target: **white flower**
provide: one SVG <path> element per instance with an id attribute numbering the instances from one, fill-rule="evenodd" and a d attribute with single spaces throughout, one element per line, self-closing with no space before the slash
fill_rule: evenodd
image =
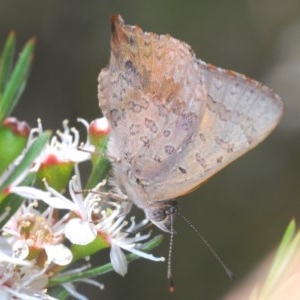
<path id="1" fill-rule="evenodd" d="M 10 237 L 10 241 L 15 253 L 18 253 L 18 257 L 25 259 L 30 253 L 30 249 L 35 249 L 37 257 L 44 250 L 47 256 L 46 264 L 54 263 L 58 265 L 66 265 L 70 263 L 73 257 L 71 251 L 63 244 L 64 240 L 64 237 L 61 232 L 59 223 L 56 223 L 53 217 L 53 208 L 49 207 L 42 214 L 32 206 L 35 204 L 33 203 L 29 205 L 23 204 L 17 212 L 12 217 L 3 228 L 3 231 L 6 237 Z"/>
<path id="2" fill-rule="evenodd" d="M 52 188 L 45 182 L 45 184 L 47 191 L 42 191 L 36 188 L 23 186 L 13 187 L 10 191 L 19 195 L 27 199 L 36 200 L 41 200 L 53 208 L 60 209 L 64 209 L 69 211 L 60 222 L 61 222 L 61 227 L 65 235 L 72 243 L 77 244 L 85 245 L 91 242 L 95 239 L 97 232 L 93 222 L 92 216 L 99 203 L 99 195 L 93 192 L 89 193 L 85 198 L 83 195 L 79 177 L 78 168 L 74 167 L 78 174 L 72 178 L 69 184 L 69 190 L 72 200 L 70 200 Z M 97 189 L 105 183 L 101 183 L 96 187 Z M 71 213 L 73 218 L 69 218 Z"/>
<path id="3" fill-rule="evenodd" d="M 105 212 L 103 212 L 103 219 L 97 226 L 97 230 L 106 236 L 106 240 L 111 246 L 110 256 L 113 267 L 116 272 L 123 276 L 127 273 L 127 268 L 128 266 L 126 257 L 122 250 L 122 249 L 130 252 L 141 257 L 154 261 L 165 261 L 164 257 L 156 257 L 151 254 L 146 253 L 138 249 L 142 246 L 141 241 L 144 241 L 150 237 L 150 234 L 140 235 L 140 233 L 136 233 L 133 237 L 132 234 L 136 232 L 147 224 L 149 222 L 146 219 L 137 224 L 136 223 L 134 217 L 131 218 L 131 223 L 128 228 L 128 222 L 124 221 L 125 217 L 123 213 L 123 207 L 117 206 L 115 210 L 109 215 L 107 217 Z"/>
<path id="4" fill-rule="evenodd" d="M 130 202 L 122 201 L 122 203 L 107 201 L 107 199 L 102 199 L 101 195 L 107 195 L 98 191 L 105 183 L 104 181 L 87 193 L 85 197 L 81 186 L 79 173 L 77 167 L 75 167 L 76 174 L 69 183 L 69 192 L 72 200 L 70 200 L 49 186 L 45 181 L 46 192 L 30 187 L 16 187 L 12 189 L 13 192 L 30 199 L 39 199 L 56 209 L 64 209 L 69 210 L 60 221 L 60 228 L 68 239 L 74 244 L 86 245 L 93 241 L 97 235 L 104 237 L 105 241 L 111 246 L 110 258 L 115 271 L 124 276 L 127 272 L 127 262 L 126 257 L 122 250 L 131 252 L 141 257 L 155 261 L 164 261 L 163 257 L 156 257 L 140 250 L 143 241 L 147 240 L 151 234 L 133 234 L 147 224 L 148 220 L 145 220 L 137 224 L 133 217 L 129 226 L 125 218 L 124 211 L 127 211 L 126 206 L 131 206 Z"/>
<path id="5" fill-rule="evenodd" d="M 58 201 L 57 202 L 61 201 L 59 204 L 60 208 L 64 208 L 70 210 L 70 212 L 75 213 L 78 217 L 73 217 L 66 222 L 64 229 L 64 233 L 67 238 L 74 244 L 86 245 L 94 240 L 97 234 L 96 228 L 93 221 L 93 214 L 99 205 L 100 196 L 93 192 L 88 193 L 87 197 L 84 197 L 80 181 L 78 169 L 76 167 L 77 175 L 72 178 L 69 184 L 69 191 L 72 201 L 71 201 L 50 187 L 46 185 L 47 190 L 52 193 L 53 197 L 54 195 Z M 105 181 L 97 185 L 96 190 L 101 186 L 105 184 Z M 47 203 L 50 205 L 52 203 Z"/>
<path id="6" fill-rule="evenodd" d="M 8 239 L 1 236 L 0 237 L 0 264 L 4 262 L 19 265 L 32 265 L 32 263 L 28 261 L 26 261 L 14 252 L 12 246 L 9 244 Z M 1 272 L 0 274 L 1 276 Z"/>
<path id="7" fill-rule="evenodd" d="M 80 143 L 78 130 L 75 128 L 69 128 L 68 123 L 68 119 L 63 122 L 63 131 L 58 130 L 55 136 L 52 137 L 50 141 L 42 152 L 37 161 L 35 168 L 37 171 L 41 164 L 46 164 L 50 162 L 69 162 L 78 163 L 89 159 L 91 155 L 87 152 L 82 151 L 78 149 Z M 35 138 L 35 136 L 39 136 L 43 131 L 42 127 L 41 120 L 38 120 L 38 127 L 31 130 L 29 141 L 29 144 L 33 142 Z"/>
<path id="8" fill-rule="evenodd" d="M 46 288 L 48 281 L 48 277 L 45 273 L 45 269 L 41 269 L 35 266 L 16 266 L 6 265 L 2 263 L 0 266 L 0 273 L 4 275 L 0 279 L 0 299 L 22 299 L 26 300 L 45 299 L 55 299 L 55 298 L 48 296 L 46 292 Z"/>
<path id="9" fill-rule="evenodd" d="M 47 299 L 55 299 L 55 298 L 48 296 L 45 289 L 48 283 L 48 276 L 45 274 L 46 268 L 40 268 L 36 266 L 31 262 L 21 259 L 8 242 L 7 238 L 1 237 L 0 240 L 0 299 L 20 299 L 24 300 Z"/>

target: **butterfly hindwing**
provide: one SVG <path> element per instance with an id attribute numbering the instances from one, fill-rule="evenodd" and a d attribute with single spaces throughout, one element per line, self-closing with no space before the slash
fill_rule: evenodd
<path id="1" fill-rule="evenodd" d="M 198 128 L 190 142 L 185 148 L 180 160 L 176 161 L 168 175 L 162 174 L 146 186 L 147 194 L 151 195 L 155 191 L 156 201 L 178 197 L 196 188 L 214 174 L 261 142 L 276 126 L 282 114 L 282 103 L 277 95 L 273 91 L 257 82 L 237 73 L 220 69 L 198 60 L 200 74 L 204 74 L 205 85 L 207 89 L 207 96 L 205 100 L 205 112 L 202 116 Z"/>

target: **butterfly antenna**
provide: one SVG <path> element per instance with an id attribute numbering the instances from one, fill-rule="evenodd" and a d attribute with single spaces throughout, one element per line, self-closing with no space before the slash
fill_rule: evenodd
<path id="1" fill-rule="evenodd" d="M 79 146 L 78 145 L 77 150 L 88 153 L 92 155 L 93 154 L 100 156 L 107 159 L 111 162 L 120 162 L 121 160 L 111 155 L 110 155 L 107 153 L 102 152 L 94 150 L 87 149 L 83 148 L 85 147 Z"/>
<path id="2" fill-rule="evenodd" d="M 169 282 L 169 290 L 172 294 L 175 290 L 175 286 L 173 278 L 172 269 L 172 253 L 173 249 L 174 233 L 174 228 L 173 224 L 174 220 L 174 214 L 171 213 L 170 216 L 170 240 L 168 253 L 167 272 L 167 278 Z"/>
<path id="3" fill-rule="evenodd" d="M 217 260 L 221 265 L 225 272 L 226 272 L 230 279 L 234 279 L 235 277 L 233 272 L 231 271 L 220 257 L 213 248 L 204 237 L 192 223 L 183 215 L 178 211 L 179 212 L 177 212 L 180 217 L 195 231 L 198 236 L 203 242 L 212 254 Z"/>

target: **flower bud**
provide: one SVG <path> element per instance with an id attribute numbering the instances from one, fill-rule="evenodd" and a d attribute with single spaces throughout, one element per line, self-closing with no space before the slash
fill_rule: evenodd
<path id="1" fill-rule="evenodd" d="M 95 146 L 97 151 L 101 151 L 105 150 L 109 135 L 111 129 L 107 119 L 103 117 L 102 117 L 91 122 L 90 126 L 89 127 L 89 133 L 90 143 Z"/>
<path id="2" fill-rule="evenodd" d="M 42 162 L 39 169 L 37 173 L 37 179 L 38 183 L 42 188 L 45 184 L 41 181 L 45 178 L 48 184 L 58 191 L 64 191 L 67 186 L 73 170 L 75 163 L 71 161 L 63 161 L 58 158 L 55 154 L 49 154 Z"/>

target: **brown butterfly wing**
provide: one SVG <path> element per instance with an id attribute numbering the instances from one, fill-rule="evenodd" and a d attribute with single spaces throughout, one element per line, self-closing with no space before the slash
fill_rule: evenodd
<path id="1" fill-rule="evenodd" d="M 114 167 L 118 180 L 131 192 L 129 196 L 136 199 L 135 204 L 141 199 L 145 203 L 149 201 L 157 201 L 175 198 L 197 187 L 215 173 L 262 141 L 274 128 L 278 122 L 282 113 L 282 104 L 278 96 L 266 87 L 237 73 L 216 68 L 196 59 L 192 51 L 188 45 L 169 36 L 143 32 L 139 27 L 125 25 L 120 16 L 112 17 L 113 32 L 111 42 L 111 57 L 109 67 L 101 71 L 99 78 L 99 104 L 104 114 L 109 120 L 113 129 L 108 149 L 111 155 L 120 160 Z"/>
<path id="2" fill-rule="evenodd" d="M 204 80 L 207 91 L 207 97 L 205 101 L 205 110 L 198 128 L 190 142 L 185 146 L 183 155 L 175 162 L 171 171 L 167 173 L 162 173 L 146 185 L 145 189 L 150 198 L 157 201 L 174 198 L 189 192 L 197 187 L 221 169 L 260 143 L 277 125 L 282 115 L 283 107 L 281 100 L 273 91 L 257 82 L 235 72 L 223 70 L 207 64 L 199 60 L 199 72 L 204 75 Z"/>
<path id="3" fill-rule="evenodd" d="M 196 58 L 188 45 L 173 38 L 168 35 L 160 36 L 153 33 L 145 33 L 139 27 L 126 25 L 120 17 L 116 16 L 112 18 L 113 26 L 113 32 L 111 42 L 111 57 L 109 66 L 99 74 L 99 104 L 104 114 L 112 125 L 111 141 L 108 149 L 111 155 L 119 159 L 126 172 L 129 168 L 134 175 L 142 180 L 151 180 L 174 165 L 177 156 L 172 154 L 180 152 L 182 147 L 198 129 L 201 115 L 204 110 L 205 89 L 201 80 Z"/>

